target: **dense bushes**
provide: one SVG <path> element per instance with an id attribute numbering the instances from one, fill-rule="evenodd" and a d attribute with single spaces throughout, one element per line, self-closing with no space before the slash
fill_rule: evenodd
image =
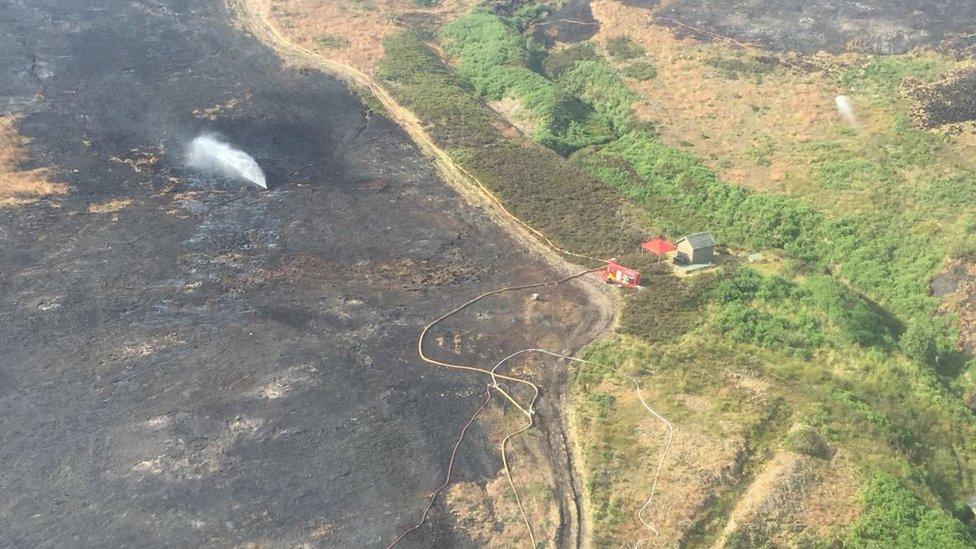
<path id="1" fill-rule="evenodd" d="M 856 521 L 846 542 L 847 546 L 858 548 L 873 548 L 878 547 L 901 548 L 930 547 L 944 549 L 974 547 L 976 541 L 961 523 L 940 509 L 929 507 L 898 479 L 884 473 L 877 473 L 872 478 L 863 494 L 864 514 Z"/>
<path id="2" fill-rule="evenodd" d="M 848 342 L 857 344 L 865 347 L 890 348 L 901 331 L 900 323 L 889 313 L 872 302 L 855 293 L 832 278 L 824 275 L 814 275 L 807 277 L 796 294 L 801 302 L 823 312 L 831 323 L 837 327 L 842 337 Z"/>
<path id="3" fill-rule="evenodd" d="M 447 52 L 458 60 L 458 74 L 485 98 L 496 100 L 514 96 L 531 114 L 536 127 L 532 138 L 560 154 L 567 155 L 580 148 L 608 142 L 628 126 L 631 119 L 630 107 L 636 97 L 622 85 L 618 76 L 602 62 L 591 47 L 572 47 L 543 64 L 541 51 L 535 43 L 520 34 L 515 21 L 481 9 L 476 10 L 446 26 L 442 33 Z M 541 72 L 561 75 L 557 81 L 550 81 Z"/>
<path id="4" fill-rule="evenodd" d="M 638 61 L 628 65 L 622 69 L 622 73 L 627 77 L 642 81 L 653 79 L 657 74 L 656 66 L 650 61 Z"/>
<path id="5" fill-rule="evenodd" d="M 546 58 L 543 64 L 544 74 L 550 79 L 555 80 L 562 76 L 562 74 L 569 70 L 580 61 L 598 61 L 600 57 L 592 43 L 588 42 L 581 42 L 563 48 L 552 51 Z"/>
<path id="6" fill-rule="evenodd" d="M 617 134 L 621 134 L 632 128 L 634 121 L 632 106 L 638 97 L 625 86 L 616 72 L 602 60 L 580 60 L 561 75 L 559 81 L 563 88 L 586 101 L 603 117 Z"/>
<path id="7" fill-rule="evenodd" d="M 809 314 L 799 313 L 790 316 L 773 314 L 743 303 L 732 302 L 719 309 L 716 321 L 718 327 L 737 341 L 751 343 L 808 359 L 812 350 L 820 346 L 823 341 L 821 324 Z"/>
<path id="8" fill-rule="evenodd" d="M 609 141 L 613 136 L 608 124 L 599 116 L 594 108 L 540 74 L 543 53 L 535 43 L 520 34 L 515 22 L 484 10 L 476 9 L 470 13 L 446 26 L 442 33 L 446 51 L 458 60 L 458 74 L 482 96 L 494 100 L 514 96 L 531 114 L 536 128 L 532 134 L 535 140 L 560 154 L 566 155 L 580 148 Z"/>
<path id="9" fill-rule="evenodd" d="M 780 248 L 799 259 L 830 269 L 850 281 L 853 286 L 890 308 L 910 324 L 925 323 L 930 330 L 912 329 L 909 355 L 929 365 L 955 359 L 951 350 L 952 334 L 945 319 L 931 319 L 931 312 L 938 302 L 929 295 L 926 282 L 941 260 L 941 252 L 923 235 L 911 230 L 911 219 L 855 215 L 833 220 L 789 197 L 751 192 L 725 183 L 693 156 L 665 145 L 646 132 L 632 132 L 593 155 L 580 159 L 591 172 L 631 197 L 671 218 L 660 224 L 691 230 L 681 219 L 691 210 L 723 240 L 741 243 L 756 248 Z M 837 321 L 854 341 L 867 344 L 873 337 L 850 331 L 852 319 L 837 316 Z M 626 163 L 637 177 L 621 177 L 620 162 Z M 884 337 L 895 336 L 899 330 L 889 329 Z M 887 318 L 884 325 L 894 328 L 892 319 Z M 853 315 L 867 314 L 863 308 Z M 662 202 L 673 207 L 660 208 Z M 870 316 L 880 314 L 878 307 Z"/>
<path id="10" fill-rule="evenodd" d="M 507 19 L 483 10 L 475 9 L 467 15 L 456 20 L 445 27 L 442 32 L 442 36 L 445 50 L 458 60 L 457 70 L 459 75 L 474 84 L 479 93 L 486 93 L 493 87 L 496 94 L 499 90 L 493 78 L 503 76 L 504 68 L 528 68 L 536 66 L 544 55 L 543 51 L 533 45 L 529 39 L 521 35 L 518 31 Z"/>
<path id="11" fill-rule="evenodd" d="M 828 276 L 822 275 L 810 275 L 801 283 L 792 282 L 777 276 L 763 276 L 751 269 L 739 268 L 728 272 L 709 294 L 718 307 L 717 327 L 740 341 L 753 343 L 770 348 L 784 349 L 793 354 L 803 356 L 826 342 L 825 336 L 836 331 L 842 344 L 854 344 L 886 350 L 890 349 L 901 328 L 897 320 L 881 308 Z"/>
<path id="12" fill-rule="evenodd" d="M 631 296 L 624 305 L 619 332 L 638 337 L 645 341 L 653 343 L 673 341 L 690 330 L 702 317 L 700 309 L 702 297 L 714 282 L 714 277 L 709 275 L 698 277 L 689 281 L 674 277 L 666 265 L 660 264 L 649 269 L 632 261 L 626 264 L 640 267 L 644 289 Z"/>
<path id="13" fill-rule="evenodd" d="M 628 37 L 622 36 L 608 40 L 606 46 L 608 54 L 613 58 L 619 60 L 631 60 L 646 54 L 645 49 Z"/>
<path id="14" fill-rule="evenodd" d="M 496 118 L 492 111 L 474 97 L 464 83 L 443 66 L 438 58 L 415 33 L 403 32 L 390 37 L 384 42 L 386 53 L 379 70 L 380 76 L 391 83 L 391 91 L 402 103 L 424 121 L 432 138 L 501 198 L 512 212 L 562 245 L 579 252 L 603 255 L 616 253 L 629 247 L 629 234 L 622 229 L 618 214 L 623 202 L 616 193 L 584 170 L 565 162 L 554 152 L 532 144 L 506 138 L 495 129 Z"/>

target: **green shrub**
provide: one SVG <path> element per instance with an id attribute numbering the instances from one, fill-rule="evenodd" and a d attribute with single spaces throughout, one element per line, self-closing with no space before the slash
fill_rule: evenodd
<path id="1" fill-rule="evenodd" d="M 477 8 L 446 26 L 441 33 L 445 50 L 459 60 L 457 68 L 459 75 L 474 84 L 479 93 L 484 93 L 488 88 L 500 88 L 492 79 L 505 75 L 497 69 L 506 67 L 523 68 L 531 68 L 542 57 L 543 52 L 529 40 L 521 35 L 508 19 Z"/>
<path id="2" fill-rule="evenodd" d="M 650 80 L 658 74 L 655 65 L 649 61 L 637 61 L 623 68 L 622 72 L 627 77 L 642 81 Z"/>
<path id="3" fill-rule="evenodd" d="M 717 325 L 722 332 L 728 334 L 736 341 L 755 344 L 770 349 L 803 358 L 809 358 L 812 351 L 823 343 L 822 327 L 819 321 L 810 315 L 800 312 L 789 317 L 774 314 L 736 302 L 727 304 L 719 309 L 716 320 Z"/>
<path id="4" fill-rule="evenodd" d="M 929 316 L 914 319 L 908 324 L 907 328 L 898 342 L 903 352 L 917 363 L 923 365 L 940 364 L 944 358 L 954 354 L 953 338 L 949 336 L 945 318 Z"/>
<path id="5" fill-rule="evenodd" d="M 860 94 L 870 94 L 880 97 L 897 97 L 899 88 L 906 77 L 913 77 L 931 81 L 946 70 L 942 63 L 933 58 L 917 57 L 910 55 L 878 56 L 872 57 L 869 63 L 860 67 L 854 67 L 843 72 L 840 76 L 839 83 L 843 88 L 856 90 Z"/>
<path id="6" fill-rule="evenodd" d="M 520 31 L 525 31 L 530 24 L 543 18 L 552 11 L 552 7 L 548 5 L 540 3 L 527 3 L 518 7 L 512 14 L 510 19 L 515 26 Z"/>
<path id="7" fill-rule="evenodd" d="M 720 303 L 747 302 L 760 298 L 767 300 L 776 300 L 783 299 L 791 295 L 794 290 L 793 284 L 780 277 L 765 277 L 752 269 L 744 268 L 740 268 L 729 271 L 723 271 L 723 275 L 710 294 L 710 298 Z"/>
<path id="8" fill-rule="evenodd" d="M 634 124 L 632 104 L 639 98 L 624 85 L 619 76 L 611 67 L 601 60 L 583 60 L 575 63 L 571 69 L 562 73 L 559 82 L 566 91 L 579 97 L 594 107 L 605 119 L 614 132 L 621 134 L 631 129 Z"/>
<path id="9" fill-rule="evenodd" d="M 596 411 L 596 415 L 598 419 L 605 419 L 612 411 L 616 400 L 614 396 L 610 394 L 599 392 L 594 392 L 589 395 L 590 402 L 594 407 Z"/>
<path id="10" fill-rule="evenodd" d="M 825 162 L 817 167 L 816 176 L 817 183 L 823 188 L 835 190 L 844 190 L 852 188 L 862 188 L 877 187 L 882 176 L 879 172 L 877 163 L 861 158 L 846 158 Z"/>
<path id="11" fill-rule="evenodd" d="M 629 60 L 644 56 L 646 52 L 643 47 L 638 44 L 628 37 L 621 36 L 607 40 L 607 52 L 613 58 L 619 60 Z"/>
<path id="12" fill-rule="evenodd" d="M 826 313 L 831 323 L 837 326 L 842 336 L 849 342 L 864 346 L 872 346 L 886 349 L 892 346 L 896 337 L 901 333 L 900 323 L 889 313 L 832 278 L 825 275 L 811 275 L 802 284 L 802 301 Z"/>
<path id="13" fill-rule="evenodd" d="M 350 47 L 351 43 L 348 38 L 340 35 L 332 34 L 323 34 L 314 38 L 314 43 L 321 47 L 329 49 L 344 49 Z"/>
<path id="14" fill-rule="evenodd" d="M 970 175 L 940 178 L 932 182 L 926 194 L 931 199 L 950 207 L 967 206 L 976 202 L 976 176 Z"/>
<path id="15" fill-rule="evenodd" d="M 690 281 L 677 278 L 670 273 L 668 268 L 641 268 L 643 290 L 629 295 L 622 312 L 619 332 L 639 337 L 643 340 L 652 343 L 673 341 L 693 328 L 702 315 L 700 311 L 702 295 L 708 293 L 710 285 L 715 281 L 715 276 L 700 276 Z"/>
<path id="16" fill-rule="evenodd" d="M 863 513 L 854 524 L 845 544 L 852 548 L 916 548 L 920 547 L 946 549 L 971 547 L 976 546 L 976 540 L 963 524 L 940 509 L 929 507 L 901 481 L 885 473 L 879 472 L 872 477 L 862 495 Z"/>
<path id="17" fill-rule="evenodd" d="M 378 69 L 380 77 L 390 82 L 391 93 L 423 121 L 435 142 L 449 150 L 455 160 L 476 176 L 504 202 L 510 211 L 555 241 L 575 251 L 596 254 L 612 254 L 631 247 L 628 233 L 622 230 L 618 212 L 622 205 L 620 197 L 611 189 L 575 165 L 566 163 L 555 153 L 541 147 L 505 138 L 494 127 L 495 115 L 453 74 L 442 65 L 438 57 L 414 32 L 400 32 L 386 39 L 384 43 L 386 54 Z"/>
<path id="18" fill-rule="evenodd" d="M 583 147 L 607 142 L 614 137 L 610 126 L 593 106 L 582 101 L 574 94 L 562 89 L 534 69 L 541 64 L 542 52 L 532 41 L 520 35 L 518 27 L 513 21 L 489 12 L 477 9 L 448 25 L 442 32 L 447 51 L 458 59 L 458 73 L 482 96 L 495 100 L 510 97 L 517 98 L 531 114 L 537 126 L 532 138 L 561 155 L 567 155 Z"/>
<path id="19" fill-rule="evenodd" d="M 743 75 L 754 76 L 758 76 L 770 72 L 776 67 L 770 58 L 761 58 L 733 51 L 728 56 L 708 58 L 705 62 L 717 70 L 722 77 L 729 79 L 736 79 Z"/>

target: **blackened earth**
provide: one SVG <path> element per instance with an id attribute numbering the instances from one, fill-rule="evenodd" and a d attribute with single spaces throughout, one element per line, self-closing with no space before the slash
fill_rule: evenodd
<path id="1" fill-rule="evenodd" d="M 868 0 L 857 2 L 838 0 L 674 0 L 656 12 L 656 20 L 673 27 L 677 33 L 700 39 L 709 38 L 678 24 L 687 25 L 774 50 L 806 53 L 855 51 L 879 54 L 901 54 L 916 46 L 937 44 L 976 32 L 976 0 L 943 0 L 922 2 L 907 0 Z"/>
<path id="2" fill-rule="evenodd" d="M 354 95 L 326 75 L 286 68 L 272 52 L 235 28 L 222 2 L 178 0 L 0 0 L 0 110 L 20 114 L 19 131 L 32 140 L 26 167 L 46 166 L 73 191 L 0 214 L 0 546 L 187 546 L 257 542 L 275 545 L 383 546 L 417 518 L 429 491 L 438 485 L 457 430 L 482 400 L 485 380 L 424 365 L 416 358 L 416 336 L 425 322 L 477 293 L 510 283 L 556 277 L 447 187 L 393 123 L 365 111 Z M 517 294 L 485 302 L 433 335 L 431 353 L 484 366 L 516 349 L 547 339 L 566 349 L 576 346 L 593 321 L 582 290 L 563 287 L 544 291 L 538 302 Z M 185 170 L 180 159 L 185 142 L 202 131 L 216 131 L 254 156 L 268 174 L 267 192 Z M 482 482 L 499 474 L 498 455 L 477 426 L 459 458 L 458 479 Z M 467 543 L 440 511 L 434 521 L 408 540 L 413 547 Z M 133 201 L 116 212 L 92 213 L 88 207 L 119 199 Z"/>

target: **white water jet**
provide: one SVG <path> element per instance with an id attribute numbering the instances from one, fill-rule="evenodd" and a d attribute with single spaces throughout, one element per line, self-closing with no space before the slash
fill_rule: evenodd
<path id="1" fill-rule="evenodd" d="M 858 128 L 858 122 L 854 112 L 852 104 L 849 97 L 842 95 L 836 97 L 835 101 L 839 114 L 854 128 Z"/>
<path id="2" fill-rule="evenodd" d="M 267 189 L 265 174 L 257 163 L 254 158 L 209 134 L 201 134 L 188 145 L 186 152 L 187 164 L 191 167 L 204 171 L 221 175 L 226 177 L 242 179 L 262 188 Z"/>

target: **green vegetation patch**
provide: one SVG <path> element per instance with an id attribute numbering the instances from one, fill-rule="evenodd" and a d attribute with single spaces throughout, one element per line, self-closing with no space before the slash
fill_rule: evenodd
<path id="1" fill-rule="evenodd" d="M 626 66 L 621 70 L 624 76 L 641 81 L 645 81 L 653 79 L 657 74 L 657 70 L 653 62 L 645 60 L 641 61 L 637 61 Z"/>
<path id="2" fill-rule="evenodd" d="M 824 188 L 835 190 L 847 190 L 853 188 L 866 188 L 879 185 L 881 177 L 877 164 L 866 159 L 860 158 L 843 158 L 835 160 L 826 161 L 819 165 L 816 172 L 816 182 Z"/>
<path id="3" fill-rule="evenodd" d="M 631 60 L 646 55 L 644 48 L 630 38 L 625 36 L 609 39 L 606 45 L 607 53 L 614 59 L 622 61 Z"/>
<path id="4" fill-rule="evenodd" d="M 916 55 L 909 54 L 893 56 L 874 56 L 865 64 L 847 69 L 840 76 L 839 81 L 842 86 L 859 94 L 871 96 L 883 101 L 897 100 L 899 89 L 905 80 L 910 77 L 929 82 L 934 81 L 947 70 L 948 66 L 941 57 L 925 54 Z"/>
<path id="5" fill-rule="evenodd" d="M 514 96 L 532 115 L 537 128 L 532 135 L 535 140 L 560 154 L 566 155 L 580 148 L 609 141 L 613 137 L 607 124 L 597 115 L 594 108 L 561 88 L 535 70 L 540 67 L 544 52 L 533 42 L 520 34 L 516 22 L 484 10 L 476 9 L 445 27 L 442 33 L 446 50 L 458 60 L 458 74 L 483 97 L 496 100 Z"/>
<path id="6" fill-rule="evenodd" d="M 401 32 L 385 40 L 386 54 L 379 68 L 380 77 L 390 82 L 392 94 L 424 122 L 434 140 L 449 151 L 454 159 L 471 172 L 503 200 L 513 213 L 567 248 L 601 256 L 628 248 L 630 236 L 621 226 L 619 215 L 623 203 L 617 194 L 585 171 L 564 161 L 555 152 L 529 143 L 505 138 L 495 129 L 496 115 L 474 96 L 464 81 L 443 65 L 435 54 L 415 33 Z"/>
<path id="7" fill-rule="evenodd" d="M 582 42 L 553 50 L 548 55 L 545 59 L 543 66 L 544 74 L 552 80 L 557 80 L 564 73 L 581 61 L 599 61 L 600 57 L 592 43 L 588 42 Z"/>
<path id="8" fill-rule="evenodd" d="M 626 87 L 616 72 L 608 64 L 601 60 L 582 60 L 574 64 L 569 70 L 562 73 L 559 82 L 566 91 L 579 97 L 591 105 L 603 118 L 614 132 L 620 135 L 633 128 L 635 121 L 632 107 L 638 96 Z"/>
<path id="9" fill-rule="evenodd" d="M 887 202 L 907 196 L 921 204 L 963 204 L 976 186 L 970 178 L 949 174 L 930 184 L 907 185 L 925 163 L 940 158 L 943 140 L 905 126 L 869 155 L 847 142 L 815 144 L 804 151 L 821 186 L 878 188 L 879 208 L 865 213 L 832 213 L 786 196 L 750 192 L 724 182 L 694 156 L 664 144 L 636 121 L 631 106 L 637 97 L 623 85 L 619 75 L 585 43 L 554 51 L 548 57 L 522 35 L 524 20 L 477 12 L 443 35 L 460 71 L 450 71 L 416 35 L 404 33 L 388 38 L 380 75 L 391 83 L 391 92 L 424 122 L 434 140 L 496 193 L 515 214 L 568 248 L 604 257 L 630 251 L 642 231 L 624 225 L 621 212 L 635 204 L 653 225 L 674 235 L 709 228 L 722 240 L 761 249 L 782 249 L 792 258 L 790 274 L 770 275 L 743 268 L 720 271 L 713 279 L 676 280 L 631 256 L 622 256 L 642 269 L 649 290 L 627 294 L 619 336 L 590 348 L 582 355 L 599 363 L 582 365 L 574 376 L 574 408 L 584 433 L 588 491 L 593 501 L 597 543 L 619 544 L 613 533 L 628 519 L 633 497 L 625 492 L 636 472 L 627 468 L 645 459 L 633 435 L 639 407 L 622 406 L 624 388 L 617 367 L 641 378 L 648 388 L 667 387 L 667 392 L 652 396 L 669 417 L 679 420 L 693 413 L 672 394 L 708 395 L 707 410 L 694 412 L 696 425 L 748 424 L 752 452 L 774 443 L 823 457 L 823 449 L 804 434 L 787 433 L 785 425 L 800 418 L 825 439 L 857 456 L 859 461 L 911 479 L 913 488 L 944 507 L 974 488 L 973 469 L 967 458 L 976 452 L 976 424 L 943 374 L 957 358 L 950 318 L 933 314 L 938 301 L 928 294 L 928 279 L 939 267 L 946 246 L 926 218 L 931 209 L 897 210 Z M 579 149 L 570 164 L 549 150 L 520 139 L 506 139 L 495 129 L 497 118 L 478 98 L 515 97 L 543 123 L 534 139 L 563 154 Z M 880 546 L 877 523 L 897 529 L 869 500 L 852 543 Z M 757 376 L 770 383 L 771 396 L 761 405 L 728 380 Z M 879 87 L 897 66 L 845 75 Z M 705 513 L 721 528 L 724 503 Z M 769 143 L 758 143 L 756 161 L 770 157 Z M 703 526 L 700 538 L 711 536 L 711 526 Z M 937 524 L 933 537 L 949 532 Z M 911 188 L 933 191 L 918 197 Z M 786 398 L 790 407 L 773 407 Z M 727 492 L 718 501 L 733 501 Z"/>
<path id="10" fill-rule="evenodd" d="M 628 265 L 640 267 L 644 289 L 629 297 L 625 303 L 619 329 L 620 333 L 631 335 L 651 343 L 674 341 L 692 329 L 701 319 L 699 308 L 710 287 L 716 281 L 713 276 L 707 275 L 688 280 L 680 279 L 672 275 L 668 266 L 660 263 L 647 267 L 633 261 L 627 261 Z"/>
<path id="11" fill-rule="evenodd" d="M 705 60 L 706 64 L 716 69 L 723 78 L 730 79 L 737 79 L 744 76 L 756 78 L 773 71 L 777 65 L 776 59 L 766 57 L 760 57 L 732 49 L 722 55 L 709 58 Z"/>
<path id="12" fill-rule="evenodd" d="M 351 43 L 349 39 L 343 36 L 334 34 L 323 34 L 314 38 L 314 43 L 321 47 L 329 49 L 344 49 L 350 47 Z"/>
<path id="13" fill-rule="evenodd" d="M 946 549 L 975 547 L 976 540 L 971 531 L 967 531 L 962 523 L 940 509 L 927 506 L 918 496 L 901 481 L 887 473 L 877 473 L 872 478 L 863 494 L 864 513 L 854 525 L 845 545 L 857 548 L 891 547 L 896 548 L 936 547 Z"/>

